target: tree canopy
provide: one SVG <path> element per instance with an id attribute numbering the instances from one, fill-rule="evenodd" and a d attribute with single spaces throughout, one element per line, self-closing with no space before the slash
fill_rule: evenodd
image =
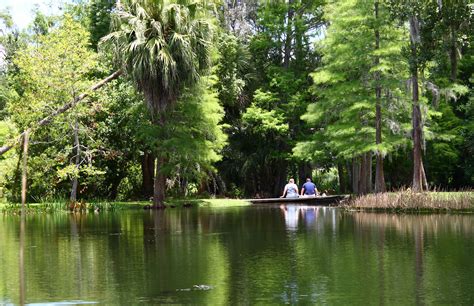
<path id="1" fill-rule="evenodd" d="M 32 131 L 29 153 L 28 202 L 55 198 L 75 200 L 97 198 L 129 200 L 153 198 L 154 205 L 163 206 L 166 194 L 172 197 L 213 195 L 235 197 L 271 197 L 279 195 L 289 177 L 301 184 L 311 176 L 320 190 L 335 193 L 359 193 L 382 192 L 403 187 L 457 190 L 474 186 L 474 18 L 473 7 L 469 0 L 412 1 L 346 0 L 332 1 L 310 0 L 269 1 L 107 0 L 92 0 L 69 4 L 57 17 L 38 12 L 28 29 L 18 31 L 8 11 L 0 12 L 0 148 L 0 200 L 19 201 L 21 153 L 17 135 L 26 130 Z"/>

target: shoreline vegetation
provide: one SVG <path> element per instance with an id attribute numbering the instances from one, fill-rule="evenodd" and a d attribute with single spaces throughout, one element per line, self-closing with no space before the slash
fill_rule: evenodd
<path id="1" fill-rule="evenodd" d="M 71 203 L 65 200 L 54 200 L 45 202 L 26 204 L 26 213 L 42 213 L 65 212 L 90 212 L 113 211 L 144 209 L 149 209 L 152 203 L 149 201 L 114 201 L 102 200 L 80 201 L 75 203 Z M 208 207 L 216 208 L 223 207 L 230 207 L 247 206 L 251 204 L 248 201 L 239 199 L 230 199 L 224 198 L 222 199 L 167 199 L 165 207 L 168 208 Z M 20 203 L 0 203 L 0 212 L 7 213 L 19 214 L 22 208 Z"/>
<path id="2" fill-rule="evenodd" d="M 425 192 L 419 193 L 408 189 L 395 192 L 391 192 L 359 196 L 355 196 L 339 206 L 348 211 L 355 211 L 405 213 L 417 213 L 422 212 L 431 213 L 454 212 L 458 213 L 469 212 L 474 212 L 474 191 L 470 190 L 466 191 L 452 192 Z M 151 209 L 151 201 L 112 201 L 102 200 L 80 201 L 73 204 L 64 200 L 59 199 L 38 203 L 27 204 L 26 209 L 28 213 L 76 212 L 88 212 L 117 211 L 139 209 Z M 226 207 L 233 207 L 248 206 L 252 204 L 244 199 L 217 198 L 211 199 L 167 199 L 165 208 L 211 207 L 213 208 Z M 0 212 L 17 214 L 21 212 L 21 204 L 17 203 L 0 203 Z"/>
<path id="3" fill-rule="evenodd" d="M 416 192 L 409 189 L 396 192 L 391 192 L 375 194 L 362 195 L 349 200 L 346 204 L 342 205 L 346 210 L 392 212 L 456 212 L 474 212 L 474 191 L 444 192 Z"/>

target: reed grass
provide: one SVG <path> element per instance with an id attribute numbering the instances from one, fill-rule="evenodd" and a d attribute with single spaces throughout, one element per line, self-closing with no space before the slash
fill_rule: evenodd
<path id="1" fill-rule="evenodd" d="M 115 211 L 135 209 L 142 209 L 150 206 L 151 202 L 146 201 L 115 202 L 99 199 L 95 199 L 87 201 L 79 201 L 72 203 L 67 200 L 59 198 L 55 198 L 39 203 L 27 204 L 26 209 L 26 214 L 41 213 L 68 212 L 77 212 L 81 213 L 107 211 Z M 233 207 L 250 205 L 250 203 L 244 200 L 230 199 L 174 199 L 170 198 L 166 202 L 167 207 L 225 207 Z M 21 211 L 21 205 L 17 203 L 0 203 L 0 212 L 11 214 L 19 214 Z"/>
<path id="2" fill-rule="evenodd" d="M 57 202 L 50 202 L 52 203 L 30 204 L 25 205 L 25 211 L 27 214 L 42 213 L 51 213 L 61 211 L 65 211 L 65 204 Z M 22 210 L 21 204 L 4 203 L 6 204 L 0 204 L 0 212 L 5 214 L 20 214 Z"/>
<path id="3" fill-rule="evenodd" d="M 345 206 L 346 209 L 353 210 L 378 210 L 404 212 L 438 212 L 457 211 L 474 212 L 474 191 L 470 190 L 457 192 L 415 192 L 409 189 L 405 189 L 397 192 L 370 194 L 356 197 L 349 201 Z"/>
<path id="4" fill-rule="evenodd" d="M 121 206 L 113 202 L 102 201 L 90 202 L 85 202 L 81 201 L 73 203 L 62 200 L 58 200 L 54 201 L 37 203 L 30 203 L 25 206 L 25 211 L 27 214 L 40 213 L 70 212 L 88 212 L 109 211 L 113 211 L 121 208 Z M 22 208 L 21 204 L 15 203 L 4 203 L 0 205 L 0 212 L 4 213 L 13 214 L 18 214 L 21 212 Z"/>

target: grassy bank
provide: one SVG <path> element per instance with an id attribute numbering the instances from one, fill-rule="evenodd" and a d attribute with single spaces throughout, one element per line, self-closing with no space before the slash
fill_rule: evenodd
<path id="1" fill-rule="evenodd" d="M 74 211 L 90 212 L 111 211 L 137 209 L 144 209 L 150 206 L 150 201 L 131 201 L 123 202 L 101 201 L 99 200 L 83 202 L 79 202 L 74 205 L 70 205 L 64 200 L 57 200 L 40 203 L 27 204 L 27 213 L 54 212 L 65 211 L 63 212 Z M 211 207 L 215 208 L 220 207 L 233 207 L 250 205 L 250 203 L 244 200 L 234 199 L 170 199 L 166 201 L 166 208 L 192 207 Z M 21 205 L 12 203 L 0 203 L 0 212 L 19 213 L 21 210 Z"/>
<path id="2" fill-rule="evenodd" d="M 427 192 L 419 193 L 408 190 L 402 190 L 404 191 L 376 194 L 371 194 L 357 197 L 348 202 L 345 206 L 346 209 L 351 210 L 385 211 L 406 212 L 446 212 L 450 211 L 463 212 L 474 212 L 474 191 L 452 192 Z"/>

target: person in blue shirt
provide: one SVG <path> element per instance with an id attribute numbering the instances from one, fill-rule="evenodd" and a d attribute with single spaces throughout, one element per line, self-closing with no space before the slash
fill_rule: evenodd
<path id="1" fill-rule="evenodd" d="M 317 191 L 316 185 L 312 182 L 310 178 L 308 178 L 307 177 L 306 182 L 302 187 L 301 192 L 301 196 L 315 196 L 319 194 L 318 189 Z"/>

